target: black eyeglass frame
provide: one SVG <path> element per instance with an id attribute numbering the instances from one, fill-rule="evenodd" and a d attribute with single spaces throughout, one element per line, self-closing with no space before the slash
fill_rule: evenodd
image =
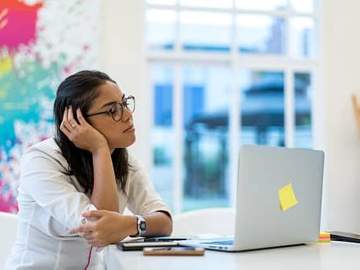
<path id="1" fill-rule="evenodd" d="M 131 96 L 126 97 L 120 102 L 116 102 L 112 104 L 111 105 L 110 109 L 106 111 L 103 111 L 90 114 L 86 114 L 85 117 L 90 117 L 103 114 L 111 115 L 112 119 L 117 122 L 123 119 L 124 109 L 126 109 L 132 113 L 135 111 L 135 97 L 131 95 Z M 115 118 L 116 108 L 114 111 L 113 109 L 116 105 L 120 105 L 121 111 L 120 118 L 118 119 Z M 133 102 L 133 109 L 131 110 L 128 106 L 127 104 L 128 100 L 132 100 Z"/>

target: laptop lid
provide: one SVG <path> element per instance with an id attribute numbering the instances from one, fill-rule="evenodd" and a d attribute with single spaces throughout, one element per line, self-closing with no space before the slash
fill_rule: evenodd
<path id="1" fill-rule="evenodd" d="M 241 146 L 239 158 L 236 211 L 234 249 L 243 250 L 308 243 L 315 241 L 319 238 L 321 210 L 322 187 L 324 158 L 324 153 L 320 151 L 303 149 L 294 149 L 275 147 L 248 145 Z"/>

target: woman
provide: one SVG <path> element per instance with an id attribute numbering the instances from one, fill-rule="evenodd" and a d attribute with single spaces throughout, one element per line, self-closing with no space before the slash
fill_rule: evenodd
<path id="1" fill-rule="evenodd" d="M 128 154 L 126 148 L 135 142 L 135 130 L 133 122 L 133 114 L 135 103 L 134 96 L 127 97 L 112 79 L 102 72 L 94 71 L 81 71 L 65 79 L 58 88 L 54 105 L 54 115 L 57 135 L 33 146 L 23 155 L 18 199 L 19 207 L 19 221 L 18 236 L 7 265 L 6 269 L 94 269 L 100 264 L 96 252 L 92 247 L 101 247 L 121 240 L 128 236 L 169 235 L 172 230 L 170 211 L 157 194 L 136 161 Z M 137 215 L 122 215 L 125 207 Z"/>

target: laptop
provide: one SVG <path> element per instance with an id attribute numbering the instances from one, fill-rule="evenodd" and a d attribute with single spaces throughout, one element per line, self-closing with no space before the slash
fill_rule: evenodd
<path id="1" fill-rule="evenodd" d="M 320 229 L 323 171 L 324 163 L 324 153 L 320 151 L 303 149 L 293 149 L 276 147 L 245 145 L 240 148 L 236 202 L 235 231 L 234 237 L 219 239 L 193 240 L 185 241 L 184 245 L 203 247 L 210 250 L 231 251 L 241 251 L 312 243 L 318 240 Z"/>

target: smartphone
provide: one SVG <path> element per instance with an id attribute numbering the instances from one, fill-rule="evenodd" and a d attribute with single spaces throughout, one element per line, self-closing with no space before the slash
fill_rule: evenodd
<path id="1" fill-rule="evenodd" d="M 143 251 L 143 255 L 148 256 L 203 256 L 205 251 L 204 252 L 204 248 L 190 247 L 156 247 L 152 248 L 144 248 Z"/>

